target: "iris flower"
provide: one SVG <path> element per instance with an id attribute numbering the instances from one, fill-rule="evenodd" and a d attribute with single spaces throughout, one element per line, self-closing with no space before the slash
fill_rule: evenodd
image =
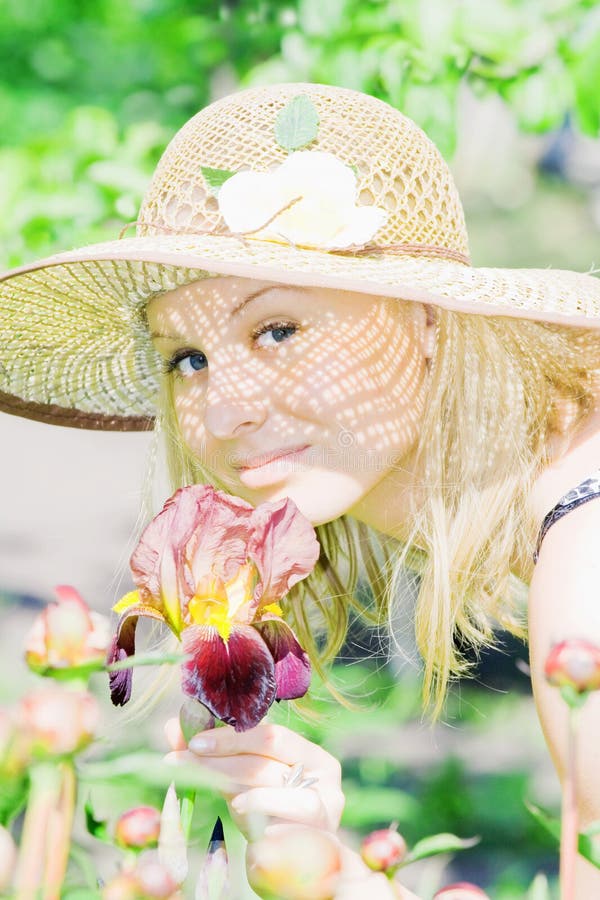
<path id="1" fill-rule="evenodd" d="M 128 593 L 113 609 L 121 615 L 108 657 L 109 664 L 134 655 L 136 624 L 141 615 L 164 622 L 180 640 L 187 658 L 182 665 L 182 691 L 201 702 L 216 717 L 242 731 L 257 725 L 275 700 L 299 698 L 307 692 L 310 680 L 310 661 L 290 628 L 283 620 L 279 602 L 292 586 L 312 572 L 320 551 L 313 527 L 290 499 L 264 503 L 255 508 L 243 500 L 202 484 L 177 490 L 145 530 L 129 562 L 137 590 Z M 114 705 L 124 705 L 131 695 L 132 670 L 126 669 L 110 674 L 111 697 Z"/>

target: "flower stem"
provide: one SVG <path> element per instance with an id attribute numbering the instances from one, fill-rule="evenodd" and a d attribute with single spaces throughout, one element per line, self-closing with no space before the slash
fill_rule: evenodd
<path id="1" fill-rule="evenodd" d="M 51 814 L 46 849 L 46 864 L 44 876 L 43 900 L 59 900 L 68 862 L 74 813 L 76 793 L 76 783 L 73 765 L 71 761 L 65 761 L 60 766 L 62 777 L 61 793 L 57 805 Z"/>
<path id="2" fill-rule="evenodd" d="M 42 883 L 47 839 L 52 821 L 52 817 L 61 789 L 61 774 L 59 768 L 51 763 L 44 762 L 30 767 L 30 790 L 19 854 L 15 887 L 15 900 L 37 900 Z"/>
<path id="3" fill-rule="evenodd" d="M 568 727 L 566 771 L 562 795 L 562 814 L 560 856 L 560 872 L 561 900 L 575 900 L 575 887 L 576 865 L 578 850 L 578 826 L 576 784 L 576 745 L 578 718 L 578 710 L 570 706 L 568 712 Z"/>

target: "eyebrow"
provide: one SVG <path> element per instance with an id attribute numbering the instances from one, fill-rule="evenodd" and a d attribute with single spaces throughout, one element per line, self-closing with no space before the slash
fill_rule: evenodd
<path id="1" fill-rule="evenodd" d="M 248 295 L 243 301 L 233 308 L 230 314 L 230 318 L 237 317 L 251 301 L 258 299 L 273 290 L 297 290 L 304 291 L 305 289 L 300 286 L 280 284 L 272 284 L 261 288 Z M 174 334 L 165 334 L 157 332 L 151 332 L 150 337 L 154 339 L 162 339 L 176 341 L 181 341 L 187 339 L 183 336 Z"/>

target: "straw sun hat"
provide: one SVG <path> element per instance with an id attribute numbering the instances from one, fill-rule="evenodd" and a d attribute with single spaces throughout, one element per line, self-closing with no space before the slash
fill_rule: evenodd
<path id="1" fill-rule="evenodd" d="M 309 84 L 286 84 L 245 90 L 215 102 L 192 118 L 173 138 L 157 167 L 139 212 L 136 235 L 55 255 L 9 272 L 0 278 L 0 410 L 39 420 L 78 427 L 118 430 L 141 430 L 151 426 L 158 383 L 158 361 L 147 334 L 143 311 L 149 297 L 210 275 L 235 275 L 290 284 L 330 287 L 424 302 L 471 313 L 514 316 L 600 329 L 600 280 L 588 275 L 556 270 L 514 270 L 471 267 L 462 207 L 447 166 L 433 144 L 411 120 L 377 99 L 343 88 Z"/>

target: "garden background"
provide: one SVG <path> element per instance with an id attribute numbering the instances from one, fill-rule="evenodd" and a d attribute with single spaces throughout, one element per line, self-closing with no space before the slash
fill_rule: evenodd
<path id="1" fill-rule="evenodd" d="M 214 4 L 197 0 L 1 0 L 0 17 L 0 266 L 7 268 L 62 249 L 113 238 L 135 214 L 155 163 L 173 133 L 203 105 L 241 86 L 280 81 L 316 81 L 360 89 L 383 98 L 417 120 L 449 160 L 465 206 L 474 265 L 561 267 L 587 271 L 599 263 L 600 195 L 600 100 L 600 4 L 586 0 L 236 0 Z M 481 837 L 479 845 L 451 859 L 441 857 L 406 872 L 406 882 L 426 898 L 443 882 L 467 878 L 486 888 L 494 900 L 523 899 L 536 872 L 557 873 L 557 849 L 524 808 L 526 797 L 556 808 L 559 794 L 535 716 L 524 666 L 526 648 L 514 644 L 482 661 L 477 678 L 452 690 L 445 721 L 432 728 L 420 721 L 417 666 L 409 628 L 402 654 L 361 631 L 354 634 L 337 669 L 338 685 L 359 699 L 360 709 L 344 710 L 323 699 L 318 723 L 296 722 L 298 728 L 336 753 L 343 762 L 348 803 L 343 825 L 358 835 L 396 819 L 409 842 L 439 830 Z M 92 607 L 105 612 L 128 587 L 127 559 L 134 542 L 151 438 L 147 435 L 99 434 L 48 426 L 1 415 L 2 466 L 0 473 L 0 598 L 3 618 L 0 661 L 0 703 L 10 702 L 34 680 L 21 661 L 21 641 L 30 620 L 58 582 L 75 584 Z M 106 757 L 118 747 L 164 746 L 160 724 L 172 699 L 153 711 L 147 722 L 123 725 L 120 713 L 106 707 L 105 739 L 95 753 Z M 100 815 L 112 817 L 132 803 L 159 799 L 160 791 L 141 775 L 108 792 L 93 784 L 89 789 Z M 193 835 L 199 847 L 205 844 L 220 803 L 207 794 L 197 806 Z"/>

